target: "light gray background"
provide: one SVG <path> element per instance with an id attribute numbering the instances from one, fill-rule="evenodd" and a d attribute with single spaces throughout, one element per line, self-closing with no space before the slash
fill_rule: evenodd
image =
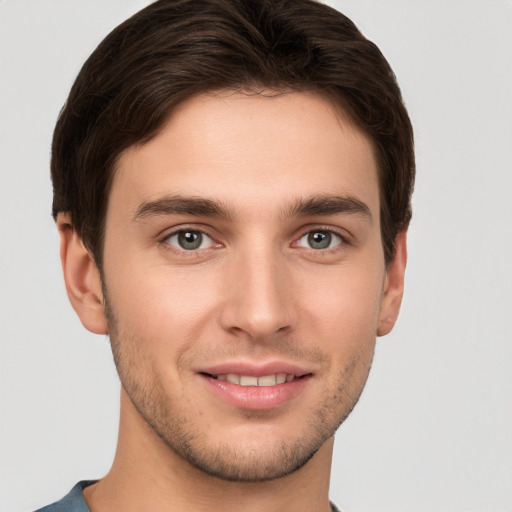
<path id="1" fill-rule="evenodd" d="M 330 2 L 351 17 L 384 52 L 398 76 L 416 130 L 418 170 L 414 220 L 411 227 L 407 288 L 401 318 L 393 334 L 379 340 L 373 371 L 359 405 L 337 435 L 331 490 L 332 499 L 349 512 L 512 512 L 512 3 L 508 0 L 433 1 L 429 0 L 341 0 Z M 49 148 L 54 121 L 80 65 L 108 31 L 147 2 L 140 0 L 5 0 L 0 3 L 1 94 L 0 203 L 1 254 L 0 511 L 27 511 L 62 497 L 78 479 L 100 477 L 108 470 L 116 443 L 119 385 L 106 339 L 85 332 L 67 302 L 58 261 L 58 237 L 50 215 Z"/>

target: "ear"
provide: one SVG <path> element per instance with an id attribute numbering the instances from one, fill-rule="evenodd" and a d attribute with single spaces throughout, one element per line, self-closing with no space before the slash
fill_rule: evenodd
<path id="1" fill-rule="evenodd" d="M 402 231 L 397 236 L 395 244 L 395 252 L 392 260 L 388 265 L 384 282 L 379 321 L 377 332 L 377 336 L 383 336 L 389 333 L 394 326 L 398 317 L 404 290 L 404 278 L 407 259 L 406 231 Z"/>
<path id="2" fill-rule="evenodd" d="M 66 213 L 58 213 L 57 224 L 60 237 L 60 256 L 67 293 L 72 306 L 86 329 L 97 334 L 107 334 L 108 330 L 104 309 L 104 304 L 101 280 L 99 271 L 94 260 L 73 227 L 70 215 Z"/>

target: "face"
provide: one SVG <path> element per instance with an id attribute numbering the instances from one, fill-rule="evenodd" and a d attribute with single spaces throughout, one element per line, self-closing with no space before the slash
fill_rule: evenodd
<path id="1" fill-rule="evenodd" d="M 377 166 L 370 140 L 329 103 L 312 94 L 293 93 L 270 96 L 225 93 L 198 96 L 180 105 L 159 134 L 147 144 L 130 148 L 121 156 L 114 180 L 107 213 L 103 274 L 109 333 L 121 381 L 136 410 L 174 453 L 206 473 L 230 480 L 255 481 L 280 477 L 302 467 L 332 435 L 356 403 L 367 378 L 386 295 L 387 276 L 380 236 Z"/>

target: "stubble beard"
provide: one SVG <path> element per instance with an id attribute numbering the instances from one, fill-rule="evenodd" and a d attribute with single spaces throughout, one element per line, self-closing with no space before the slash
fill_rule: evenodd
<path id="1" fill-rule="evenodd" d="M 213 445 L 208 436 L 208 428 L 201 429 L 191 420 L 187 411 L 186 396 L 181 401 L 178 397 L 172 402 L 161 382 L 149 380 L 154 374 L 143 352 L 127 354 L 126 347 L 144 347 L 145 343 L 138 343 L 121 331 L 117 320 L 104 294 L 110 341 L 116 367 L 123 387 L 138 413 L 172 452 L 195 468 L 208 475 L 226 481 L 253 483 L 273 480 L 287 476 L 303 467 L 335 432 L 350 413 L 359 399 L 371 365 L 371 358 L 367 365 L 367 371 L 357 391 L 348 393 L 346 389 L 352 385 L 350 375 L 359 362 L 355 360 L 349 363 L 341 373 L 338 386 L 333 393 L 325 393 L 325 399 L 309 414 L 310 420 L 302 433 L 294 439 L 286 439 L 271 447 L 256 448 L 250 444 L 219 442 Z M 258 414 L 247 412 L 247 419 L 257 421 Z"/>

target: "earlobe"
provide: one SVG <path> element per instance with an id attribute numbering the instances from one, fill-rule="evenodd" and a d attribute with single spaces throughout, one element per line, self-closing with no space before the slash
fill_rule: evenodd
<path id="1" fill-rule="evenodd" d="M 69 299 L 73 308 L 78 315 L 85 328 L 96 334 L 107 334 L 108 330 L 104 310 L 104 304 L 101 280 L 99 271 L 93 258 L 74 229 L 69 214 L 65 213 L 58 213 L 57 224 L 60 237 L 60 254 L 66 288 Z"/>
<path id="2" fill-rule="evenodd" d="M 377 335 L 383 336 L 389 333 L 394 326 L 398 317 L 404 290 L 404 278 L 407 259 L 406 230 L 397 235 L 395 246 L 395 254 L 386 271 L 386 275 L 383 290 Z"/>

